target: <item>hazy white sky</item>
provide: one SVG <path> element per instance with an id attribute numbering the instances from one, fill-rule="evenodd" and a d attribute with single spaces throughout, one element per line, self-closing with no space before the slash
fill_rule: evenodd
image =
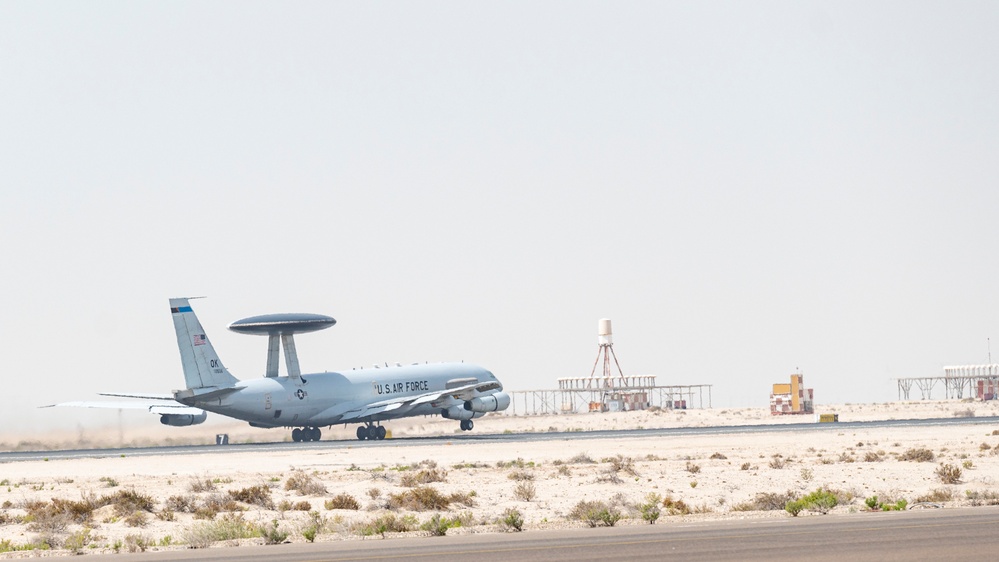
<path id="1" fill-rule="evenodd" d="M 894 377 L 937 375 L 945 364 L 986 363 L 989 337 L 999 358 L 999 6 L 994 2 L 480 2 L 0 2 L 0 282 L 5 301 L 0 321 L 5 400 L 0 419 L 5 427 L 55 427 L 116 417 L 34 409 L 38 404 L 92 398 L 95 391 L 170 391 L 183 382 L 167 301 L 170 296 L 209 295 L 194 305 L 227 366 L 241 379 L 263 375 L 266 340 L 227 332 L 229 321 L 256 314 L 299 310 L 333 315 L 339 323 L 329 331 L 297 338 L 303 370 L 331 370 L 384 362 L 463 360 L 489 367 L 512 389 L 551 388 L 558 377 L 589 375 L 596 354 L 597 319 L 613 318 L 618 358 L 627 374 L 656 374 L 661 384 L 713 383 L 714 406 L 766 406 L 770 385 L 800 368 L 820 403 L 885 401 L 897 397 Z"/>

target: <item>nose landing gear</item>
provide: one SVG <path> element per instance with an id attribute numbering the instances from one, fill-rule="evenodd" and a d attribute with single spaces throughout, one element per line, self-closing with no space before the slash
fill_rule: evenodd
<path id="1" fill-rule="evenodd" d="M 310 428 L 294 428 L 292 432 L 292 438 L 294 442 L 313 441 L 319 441 L 321 438 L 321 430 L 317 427 Z"/>
<path id="2" fill-rule="evenodd" d="M 387 434 L 387 430 L 382 426 L 376 426 L 370 423 L 365 426 L 359 426 L 357 429 L 356 435 L 359 440 L 384 440 Z"/>

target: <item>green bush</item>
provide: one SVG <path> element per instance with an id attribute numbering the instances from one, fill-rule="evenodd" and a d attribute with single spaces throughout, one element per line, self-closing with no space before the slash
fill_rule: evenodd
<path id="1" fill-rule="evenodd" d="M 288 536 L 288 532 L 279 531 L 278 522 L 276 519 L 272 521 L 271 527 L 260 527 L 260 535 L 264 537 L 265 543 L 270 545 L 284 543 Z"/>
<path id="2" fill-rule="evenodd" d="M 801 500 L 791 500 L 786 503 L 784 509 L 793 516 L 797 517 L 801 511 L 805 510 L 805 503 Z"/>
<path id="3" fill-rule="evenodd" d="M 650 493 L 645 497 L 646 501 L 638 506 L 642 516 L 642 519 L 646 521 L 650 524 L 655 524 L 661 514 L 661 510 L 659 506 L 662 501 L 662 497 L 658 494 L 654 493 Z"/>
<path id="4" fill-rule="evenodd" d="M 804 504 L 805 508 L 813 511 L 817 511 L 822 514 L 826 514 L 839 503 L 837 496 L 828 490 L 823 489 L 819 489 L 801 498 L 801 500 Z"/>
<path id="5" fill-rule="evenodd" d="M 435 513 L 431 518 L 421 525 L 421 530 L 429 531 L 432 536 L 444 536 L 450 528 L 458 527 L 462 526 L 460 520 L 456 518 L 455 519 L 444 517 L 439 513 Z"/>
<path id="6" fill-rule="evenodd" d="M 524 521 L 521 513 L 516 508 L 509 508 L 504 511 L 503 517 L 499 521 L 500 525 L 506 530 L 513 529 L 514 531 L 519 532 L 523 530 Z"/>

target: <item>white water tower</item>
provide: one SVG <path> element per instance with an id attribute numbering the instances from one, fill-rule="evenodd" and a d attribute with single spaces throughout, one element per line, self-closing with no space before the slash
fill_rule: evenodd
<path id="1" fill-rule="evenodd" d="M 602 386 L 613 386 L 611 382 L 612 375 L 611 370 L 611 358 L 616 366 L 618 376 L 624 381 L 624 376 L 613 349 L 613 339 L 611 325 L 611 319 L 599 319 L 598 326 L 598 352 L 597 357 L 590 375 L 591 378 L 595 377 L 597 365 L 601 362 L 601 356 L 603 360 Z"/>

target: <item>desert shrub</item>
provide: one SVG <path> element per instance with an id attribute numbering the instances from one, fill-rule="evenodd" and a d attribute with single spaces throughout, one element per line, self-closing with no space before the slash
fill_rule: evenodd
<path id="1" fill-rule="evenodd" d="M 211 492 L 216 490 L 216 485 L 210 478 L 192 478 L 188 486 L 188 491 L 196 493 Z"/>
<path id="2" fill-rule="evenodd" d="M 643 520 L 647 521 L 650 524 L 655 524 L 661 513 L 660 504 L 663 498 L 659 494 L 653 493 L 646 494 L 645 502 L 638 506 L 640 512 Z"/>
<path id="3" fill-rule="evenodd" d="M 314 542 L 317 535 L 318 530 L 316 526 L 308 526 L 302 530 L 302 535 L 306 540 L 306 541 L 311 543 Z"/>
<path id="4" fill-rule="evenodd" d="M 92 542 L 91 529 L 84 527 L 84 528 L 68 536 L 63 543 L 63 548 L 70 551 L 75 554 L 81 554 L 83 549 Z"/>
<path id="5" fill-rule="evenodd" d="M 803 467 L 800 471 L 800 475 L 802 480 L 809 482 L 814 478 L 814 472 L 811 468 Z"/>
<path id="6" fill-rule="evenodd" d="M 614 507 L 602 501 L 589 501 L 581 500 L 569 513 L 570 518 L 586 522 L 591 527 L 595 527 L 601 524 L 611 527 L 621 518 L 620 512 Z"/>
<path id="7" fill-rule="evenodd" d="M 415 511 L 443 510 L 448 508 L 451 503 L 451 499 L 431 486 L 419 486 L 397 494 L 389 494 L 388 505 L 390 509 L 403 509 Z"/>
<path id="8" fill-rule="evenodd" d="M 370 499 L 374 500 L 381 496 L 381 489 L 377 488 L 372 487 L 374 488 L 369 488 L 366 492 Z"/>
<path id="9" fill-rule="evenodd" d="M 926 462 L 931 462 L 935 460 L 935 455 L 931 450 L 924 448 L 910 448 L 904 452 L 899 456 L 899 460 L 903 461 Z"/>
<path id="10" fill-rule="evenodd" d="M 799 500 L 804 503 L 805 508 L 813 511 L 817 511 L 822 514 L 826 514 L 839 503 L 837 496 L 831 491 L 824 489 L 819 489 L 803 497 Z"/>
<path id="11" fill-rule="evenodd" d="M 928 493 L 916 498 L 914 502 L 927 502 L 934 503 L 950 501 L 954 498 L 954 494 L 952 490 L 944 488 L 937 488 Z"/>
<path id="12" fill-rule="evenodd" d="M 518 532 L 522 531 L 523 529 L 524 522 L 522 514 L 516 508 L 507 508 L 504 512 L 501 518 L 498 519 L 498 524 L 505 530 L 511 530 Z"/>
<path id="13" fill-rule="evenodd" d="M 685 470 L 690 473 L 694 474 L 699 473 L 701 469 L 700 465 L 695 464 L 689 461 L 686 462 Z"/>
<path id="14" fill-rule="evenodd" d="M 306 495 L 313 496 L 322 495 L 327 492 L 326 487 L 319 481 L 315 479 L 309 474 L 303 471 L 294 471 L 285 483 L 284 488 L 287 491 L 295 491 L 300 495 Z"/>
<path id="15" fill-rule="evenodd" d="M 710 457 L 710 459 L 717 460 L 723 460 L 727 459 L 727 456 L 719 452 L 714 452 Z"/>
<path id="16" fill-rule="evenodd" d="M 421 530 L 427 531 L 433 536 L 444 536 L 450 528 L 458 527 L 462 526 L 460 520 L 455 518 L 450 518 L 443 516 L 439 513 L 436 513 L 420 526 Z"/>
<path id="17" fill-rule="evenodd" d="M 990 506 L 999 505 L 999 493 L 990 490 L 982 492 L 966 490 L 966 496 L 972 506 Z"/>
<path id="18" fill-rule="evenodd" d="M 447 473 L 445 470 L 434 467 L 427 469 L 421 470 L 414 474 L 404 474 L 400 480 L 401 486 L 412 487 L 419 485 L 446 481 Z"/>
<path id="19" fill-rule="evenodd" d="M 522 458 L 518 457 L 517 459 L 510 461 L 498 461 L 496 464 L 497 468 L 516 468 L 523 469 L 529 467 L 534 467 L 535 463 L 532 461 L 526 461 Z"/>
<path id="20" fill-rule="evenodd" d="M 508 475 L 508 479 L 519 481 L 530 481 L 536 479 L 533 473 L 521 470 L 512 472 Z"/>
<path id="21" fill-rule="evenodd" d="M 559 475 L 566 476 L 571 476 L 571 471 L 569 467 L 565 465 L 560 465 L 562 466 L 559 466 L 557 471 Z"/>
<path id="22" fill-rule="evenodd" d="M 102 505 L 113 505 L 115 513 L 119 516 L 123 517 L 136 511 L 141 511 L 152 512 L 155 505 L 155 501 L 151 496 L 137 492 L 134 490 L 121 490 L 111 495 L 101 497 L 97 502 Z"/>
<path id="23" fill-rule="evenodd" d="M 194 524 L 183 531 L 181 539 L 192 548 L 207 548 L 215 542 L 257 537 L 262 535 L 258 526 L 244 520 L 242 514 L 227 514 L 221 518 L 207 522 Z"/>
<path id="24" fill-rule="evenodd" d="M 106 487 L 116 487 L 120 484 L 117 480 L 111 477 L 104 476 L 104 477 L 99 478 L 99 481 L 103 482 Z"/>
<path id="25" fill-rule="evenodd" d="M 191 495 L 184 496 L 180 495 L 175 495 L 169 497 L 166 501 L 166 508 L 173 511 L 185 513 L 192 513 L 196 510 L 197 504 L 197 498 Z"/>
<path id="26" fill-rule="evenodd" d="M 535 498 L 536 490 L 534 483 L 529 481 L 522 481 L 517 483 L 514 489 L 514 495 L 518 500 L 529 502 Z"/>
<path id="27" fill-rule="evenodd" d="M 945 484 L 957 484 L 961 482 L 961 478 L 963 473 L 961 468 L 950 464 L 942 464 L 936 469 L 935 473 L 940 481 Z"/>
<path id="28" fill-rule="evenodd" d="M 340 509 L 347 510 L 360 510 L 360 505 L 357 499 L 350 495 L 345 493 L 341 493 L 325 501 L 323 506 L 328 510 Z"/>
<path id="29" fill-rule="evenodd" d="M 980 451 L 987 451 L 991 449 L 991 447 L 988 443 L 984 442 L 982 443 L 981 443 L 979 447 Z"/>
<path id="30" fill-rule="evenodd" d="M 126 516 L 125 516 L 123 520 L 126 525 L 132 527 L 145 527 L 148 523 L 148 517 L 146 512 L 137 510 Z"/>
<path id="31" fill-rule="evenodd" d="M 691 513 L 690 507 L 681 499 L 674 498 L 670 495 L 667 495 L 662 501 L 662 505 L 668 515 L 687 515 Z"/>
<path id="32" fill-rule="evenodd" d="M 864 458 L 863 457 L 864 462 L 881 462 L 883 459 L 883 455 L 876 453 L 878 452 L 869 451 L 865 453 Z"/>
<path id="33" fill-rule="evenodd" d="M 740 466 L 740 470 L 746 471 L 750 470 L 751 466 L 751 463 L 747 462 L 745 462 Z"/>
<path id="34" fill-rule="evenodd" d="M 975 417 L 975 412 L 972 408 L 967 408 L 967 409 L 955 411 L 952 413 L 953 417 L 966 418 L 971 418 Z"/>
<path id="35" fill-rule="evenodd" d="M 243 511 L 247 509 L 237 502 L 238 501 L 229 495 L 225 495 L 218 493 L 213 493 L 203 498 L 202 505 L 195 510 L 195 515 L 201 514 L 212 513 L 210 518 L 219 512 L 230 512 Z"/>
<path id="36" fill-rule="evenodd" d="M 866 498 L 864 502 L 867 508 L 872 511 L 904 511 L 908 504 L 907 500 L 903 499 L 900 499 L 893 503 L 880 501 L 877 495 Z"/>
<path id="37" fill-rule="evenodd" d="M 395 514 L 389 513 L 363 523 L 356 524 L 351 527 L 351 531 L 364 536 L 368 536 L 378 534 L 384 536 L 386 532 L 407 532 L 413 530 L 417 525 L 417 521 L 415 517 L 411 515 L 407 515 L 399 518 Z"/>
<path id="38" fill-rule="evenodd" d="M 805 509 L 805 502 L 801 500 L 792 500 L 787 502 L 786 503 L 784 509 L 795 518 Z"/>
<path id="39" fill-rule="evenodd" d="M 749 504 L 752 508 L 751 511 L 776 511 L 785 509 L 786 503 L 796 498 L 794 492 L 787 491 L 782 493 L 770 492 L 759 492 Z"/>
<path id="40" fill-rule="evenodd" d="M 585 452 L 576 455 L 564 462 L 567 464 L 596 464 L 596 461 Z M 994 434 L 999 435 L 999 432 Z"/>
<path id="41" fill-rule="evenodd" d="M 637 470 L 635 469 L 632 457 L 625 457 L 619 454 L 606 460 L 610 463 L 610 469 L 616 473 L 623 472 L 632 476 L 638 476 Z"/>
<path id="42" fill-rule="evenodd" d="M 270 527 L 265 526 L 261 526 L 258 531 L 260 536 L 264 538 L 266 544 L 272 545 L 284 543 L 288 536 L 288 533 L 280 530 L 279 528 L 278 521 L 275 519 Z"/>
<path id="43" fill-rule="evenodd" d="M 257 505 L 266 509 L 272 509 L 274 506 L 272 499 L 270 488 L 264 485 L 256 485 L 237 490 L 229 490 L 228 495 L 234 500 L 248 504 Z"/>
<path id="44" fill-rule="evenodd" d="M 770 468 L 775 469 L 782 469 L 786 466 L 786 462 L 783 457 L 779 454 L 772 455 L 773 456 L 768 464 Z"/>
<path id="45" fill-rule="evenodd" d="M 145 552 L 148 547 L 155 544 L 151 539 L 142 535 L 133 534 L 125 535 L 124 542 L 124 546 L 130 553 Z"/>

